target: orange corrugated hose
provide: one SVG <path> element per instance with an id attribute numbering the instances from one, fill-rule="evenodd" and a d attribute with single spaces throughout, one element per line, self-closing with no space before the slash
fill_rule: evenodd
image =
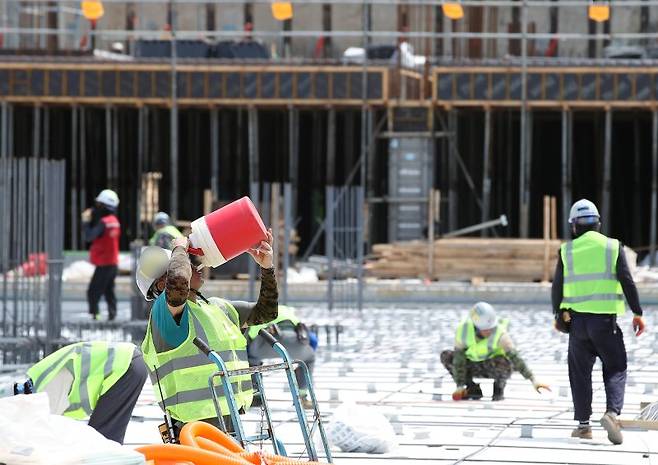
<path id="1" fill-rule="evenodd" d="M 310 465 L 321 465 L 317 462 L 309 462 L 296 460 L 286 457 L 258 452 L 247 452 L 231 437 L 210 424 L 203 422 L 193 422 L 185 425 L 180 432 L 180 445 L 168 444 L 163 444 L 143 446 L 135 449 L 145 455 L 147 460 L 152 461 L 154 465 L 207 465 L 297 465 L 301 464 Z"/>

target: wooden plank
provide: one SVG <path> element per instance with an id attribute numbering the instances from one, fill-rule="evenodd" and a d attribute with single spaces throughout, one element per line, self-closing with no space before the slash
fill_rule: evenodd
<path id="1" fill-rule="evenodd" d="M 619 424 L 620 424 L 621 428 L 651 430 L 658 431 L 658 421 L 636 420 L 618 420 Z"/>

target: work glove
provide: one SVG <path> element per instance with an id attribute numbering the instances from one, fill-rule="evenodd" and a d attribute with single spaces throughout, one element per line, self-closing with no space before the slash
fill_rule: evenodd
<path id="1" fill-rule="evenodd" d="M 457 401 L 461 400 L 466 397 L 467 393 L 467 389 L 464 387 L 463 387 L 456 389 L 452 394 L 452 400 Z"/>
<path id="2" fill-rule="evenodd" d="M 91 222 L 92 218 L 92 209 L 90 208 L 88 208 L 82 212 L 81 215 L 81 219 L 83 223 L 87 223 Z"/>
<path id="3" fill-rule="evenodd" d="M 644 332 L 645 328 L 645 323 L 642 317 L 643 316 L 636 315 L 633 317 L 632 324 L 633 330 L 636 336 L 639 336 Z"/>
<path id="4" fill-rule="evenodd" d="M 571 318 L 569 312 L 565 310 L 562 310 L 558 313 L 554 314 L 554 327 L 557 331 L 568 334 L 570 331 Z"/>
<path id="5" fill-rule="evenodd" d="M 533 387 L 535 391 L 541 394 L 542 393 L 541 391 L 542 389 L 551 392 L 551 389 L 549 385 L 541 382 L 535 381 L 533 381 Z"/>

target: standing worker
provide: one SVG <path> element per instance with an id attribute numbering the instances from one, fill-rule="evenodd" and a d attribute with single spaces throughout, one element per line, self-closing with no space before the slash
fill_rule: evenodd
<path id="1" fill-rule="evenodd" d="M 260 366 L 263 358 L 279 358 L 269 343 L 259 336 L 259 331 L 266 328 L 288 351 L 291 359 L 304 361 L 312 375 L 315 359 L 315 353 L 311 343 L 311 335 L 308 329 L 297 316 L 294 308 L 282 305 L 278 305 L 278 317 L 268 323 L 249 327 L 247 334 L 247 349 L 250 366 Z M 301 367 L 296 367 L 295 375 L 299 389 L 301 404 L 306 409 L 312 409 L 313 405 L 308 396 L 308 384 Z"/>
<path id="2" fill-rule="evenodd" d="M 116 193 L 109 189 L 104 189 L 95 199 L 96 205 L 92 208 L 86 209 L 82 214 L 85 241 L 91 243 L 90 252 L 90 261 L 96 267 L 87 291 L 89 312 L 94 319 L 99 319 L 99 310 L 98 306 L 100 298 L 104 295 L 108 308 L 108 319 L 111 321 L 115 319 L 117 311 L 117 303 L 114 291 L 114 284 L 118 269 L 119 257 L 119 242 L 121 231 L 120 223 L 116 215 L 119 199 Z"/>
<path id="3" fill-rule="evenodd" d="M 269 322 L 277 317 L 278 293 L 273 264 L 272 234 L 269 230 L 267 241 L 263 241 L 248 252 L 261 267 L 261 285 L 259 298 L 255 304 L 239 301 L 230 301 L 213 297 L 206 299 L 199 290 L 204 283 L 201 274 L 191 263 L 187 253 L 189 242 L 187 238 L 175 239 L 172 252 L 156 247 L 148 247 L 142 252 L 137 269 L 137 283 L 146 300 L 154 300 L 142 349 L 157 398 L 162 409 L 176 420 L 178 428 L 188 422 L 202 420 L 218 425 L 217 417 L 207 379 L 218 369 L 193 343 L 194 336 L 199 337 L 220 354 L 230 370 L 248 367 L 246 340 L 242 333 L 242 328 Z M 238 409 L 245 411 L 251 406 L 253 391 L 250 375 L 243 375 L 231 379 Z M 232 429 L 226 399 L 219 386 L 217 390 L 220 406 L 227 428 Z"/>
<path id="4" fill-rule="evenodd" d="M 133 343 L 113 343 L 101 341 L 75 343 L 64 347 L 46 357 L 27 370 L 28 380 L 21 384 L 14 384 L 14 394 L 28 394 L 40 392 L 47 392 L 49 399 L 51 413 L 61 415 L 80 420 L 89 419 L 88 424 L 108 439 L 122 444 L 133 410 L 145 382 L 147 374 L 141 352 Z"/>
<path id="5" fill-rule="evenodd" d="M 153 235 L 149 241 L 149 245 L 154 246 L 158 246 L 165 249 L 171 250 L 173 240 L 177 238 L 183 237 L 183 235 L 176 227 L 171 224 L 171 220 L 168 214 L 164 212 L 158 212 L 154 217 L 153 222 L 153 226 L 155 230 Z"/>
<path id="6" fill-rule="evenodd" d="M 624 296 L 634 314 L 632 325 L 635 335 L 639 336 L 645 329 L 638 293 L 628 267 L 623 248 L 618 240 L 600 234 L 600 216 L 596 206 L 590 200 L 582 199 L 573 204 L 568 219 L 574 239 L 561 245 L 552 286 L 552 302 L 556 329 L 569 334 L 568 360 L 569 376 L 574 406 L 574 419 L 579 421 L 579 426 L 572 431 L 571 437 L 592 439 L 592 432 L 589 422 L 592 411 L 592 385 L 591 376 L 596 357 L 601 359 L 606 396 L 606 411 L 600 421 L 613 444 L 622 444 L 623 438 L 617 419 L 623 406 L 627 365 L 627 357 L 622 332 L 617 323 L 617 317 L 625 313 Z"/>
<path id="7" fill-rule="evenodd" d="M 490 378 L 494 379 L 492 401 L 499 401 L 504 399 L 504 391 L 507 380 L 511 377 L 513 370 L 520 372 L 523 377 L 531 381 L 535 390 L 540 393 L 542 388 L 551 391 L 548 385 L 535 381 L 534 376 L 516 349 L 512 340 L 507 331 L 509 321 L 505 319 L 499 320 L 493 307 L 485 302 L 477 302 L 470 311 L 468 316 L 461 321 L 456 331 L 454 350 L 446 350 L 442 352 L 440 358 L 442 363 L 452 376 L 458 387 L 453 394 L 453 400 L 480 400 L 483 395 L 480 386 L 473 381 L 473 377 Z"/>

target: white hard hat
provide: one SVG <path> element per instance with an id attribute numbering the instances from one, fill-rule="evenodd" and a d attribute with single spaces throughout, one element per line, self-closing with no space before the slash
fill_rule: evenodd
<path id="1" fill-rule="evenodd" d="M 101 191 L 95 199 L 95 201 L 114 209 L 118 207 L 119 203 L 119 198 L 115 191 L 108 189 L 104 189 L 106 190 Z"/>
<path id="2" fill-rule="evenodd" d="M 153 300 L 154 296 L 149 291 L 154 282 L 166 273 L 171 256 L 171 251 L 157 246 L 149 246 L 143 248 L 138 262 L 136 273 L 136 282 L 139 289 L 147 301 Z"/>
<path id="3" fill-rule="evenodd" d="M 478 330 L 487 330 L 495 328 L 499 322 L 494 308 L 489 304 L 485 302 L 477 302 L 470 311 L 470 317 L 475 326 Z"/>
<path id="4" fill-rule="evenodd" d="M 569 223 L 576 223 L 591 224 L 599 221 L 600 217 L 598 209 L 594 203 L 586 199 L 581 199 L 572 205 L 569 216 Z"/>
<path id="5" fill-rule="evenodd" d="M 161 225 L 159 224 L 167 225 L 171 224 L 171 220 L 169 215 L 167 213 L 163 212 L 159 212 L 155 214 L 153 221 L 153 225 Z"/>

